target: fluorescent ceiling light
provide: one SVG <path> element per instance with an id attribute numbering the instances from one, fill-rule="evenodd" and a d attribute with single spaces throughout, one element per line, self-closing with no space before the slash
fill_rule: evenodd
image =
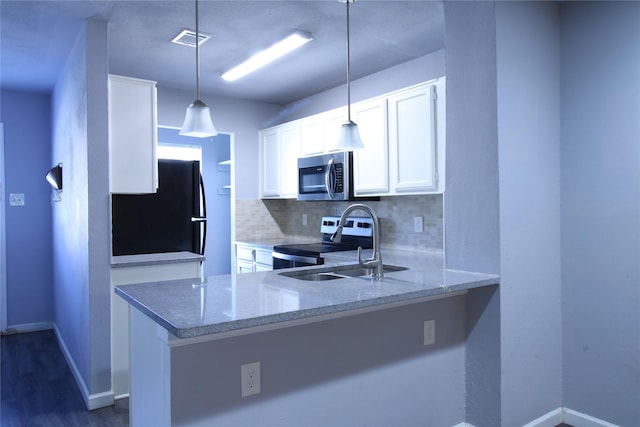
<path id="1" fill-rule="evenodd" d="M 268 48 L 254 55 L 244 62 L 230 70 L 222 74 L 222 78 L 227 81 L 234 81 L 256 70 L 302 46 L 314 39 L 310 33 L 298 30 L 292 34 Z"/>

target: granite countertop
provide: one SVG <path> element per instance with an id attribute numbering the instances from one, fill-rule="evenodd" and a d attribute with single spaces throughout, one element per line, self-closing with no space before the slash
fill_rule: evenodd
<path id="1" fill-rule="evenodd" d="M 497 285 L 500 276 L 442 269 L 442 255 L 397 251 L 383 251 L 384 263 L 410 267 L 406 270 L 389 273 L 381 280 L 375 280 L 368 277 L 358 277 L 318 282 L 300 280 L 278 274 L 285 270 L 214 276 L 198 279 L 189 279 L 116 286 L 115 292 L 132 305 L 178 338 L 189 338 L 233 332 L 244 333 L 249 328 L 272 327 L 284 327 L 296 321 L 320 321 L 331 315 L 338 317 L 366 309 L 382 309 L 386 306 L 412 303 L 432 297 L 446 296 L 479 287 Z M 356 258 L 351 252 L 329 258 L 324 266 L 311 268 L 323 268 L 328 265 L 353 264 Z"/>
<path id="2" fill-rule="evenodd" d="M 113 256 L 111 262 L 111 267 L 114 268 L 130 267 L 160 264 L 178 263 L 200 261 L 205 261 L 205 256 L 194 253 L 185 251 L 180 252 L 158 253 L 149 254 L 127 255 Z"/>

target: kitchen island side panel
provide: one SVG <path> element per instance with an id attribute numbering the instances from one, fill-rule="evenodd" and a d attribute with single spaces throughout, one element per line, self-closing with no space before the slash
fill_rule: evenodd
<path id="1" fill-rule="evenodd" d="M 171 348 L 171 426 L 239 425 L 318 426 L 334 425 L 456 425 L 464 420 L 465 391 L 465 296 L 459 296 L 321 322 Z M 241 398 L 240 365 L 261 361 L 261 394 Z M 423 346 L 423 326 L 425 320 L 436 320 L 435 344 Z"/>
<path id="2" fill-rule="evenodd" d="M 130 342 L 130 361 L 131 367 L 129 409 L 129 426 L 144 426 L 171 427 L 171 408 L 170 395 L 171 385 L 169 368 L 171 355 L 170 350 L 166 345 L 166 331 L 162 329 L 152 320 L 138 310 L 130 306 L 130 334 L 132 338 Z"/>

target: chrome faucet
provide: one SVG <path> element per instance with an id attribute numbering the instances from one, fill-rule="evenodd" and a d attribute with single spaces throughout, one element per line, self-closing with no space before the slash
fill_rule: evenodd
<path id="1" fill-rule="evenodd" d="M 383 264 L 380 249 L 380 233 L 379 220 L 377 216 L 369 206 L 362 204 L 354 204 L 349 206 L 348 206 L 342 214 L 336 230 L 330 238 L 332 242 L 340 243 L 343 229 L 343 225 L 346 221 L 349 214 L 355 210 L 359 209 L 364 211 L 373 219 L 373 228 L 372 232 L 373 236 L 373 257 L 365 260 L 362 259 L 362 247 L 358 247 L 358 261 L 360 265 L 366 268 L 374 268 L 374 271 L 371 276 L 376 279 L 381 279 L 383 276 Z"/>

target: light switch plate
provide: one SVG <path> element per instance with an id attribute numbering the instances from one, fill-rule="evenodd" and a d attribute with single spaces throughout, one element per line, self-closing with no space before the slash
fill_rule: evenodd
<path id="1" fill-rule="evenodd" d="M 10 193 L 10 206 L 24 206 L 25 204 L 25 197 L 24 193 Z"/>

